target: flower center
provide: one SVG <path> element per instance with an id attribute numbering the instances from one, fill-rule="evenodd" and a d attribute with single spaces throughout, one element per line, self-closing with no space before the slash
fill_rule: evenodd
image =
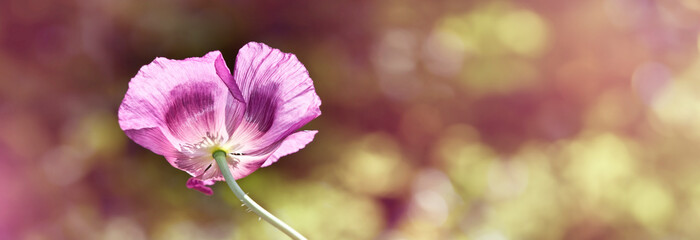
<path id="1" fill-rule="evenodd" d="M 181 152 L 186 154 L 192 158 L 196 158 L 206 156 L 212 156 L 213 153 L 217 151 L 222 151 L 227 154 L 234 156 L 240 156 L 245 154 L 234 151 L 239 146 L 236 144 L 234 144 L 220 136 L 207 132 L 205 138 L 204 136 L 200 142 L 192 143 L 180 144 Z"/>

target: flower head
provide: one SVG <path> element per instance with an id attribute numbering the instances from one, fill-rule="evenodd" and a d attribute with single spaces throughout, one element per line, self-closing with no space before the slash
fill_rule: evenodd
<path id="1" fill-rule="evenodd" d="M 172 60 L 158 57 L 151 63 L 142 67 L 136 76 L 129 82 L 129 88 L 119 109 L 119 124 L 129 138 L 157 154 L 164 156 L 171 165 L 192 175 L 187 182 L 187 187 L 196 189 L 209 195 L 213 192 L 208 186 L 224 180 L 212 156 L 214 151 L 226 151 L 229 168 L 235 179 L 243 178 L 261 167 L 269 166 L 283 156 L 296 152 L 312 141 L 317 131 L 296 131 L 301 127 L 321 114 L 319 107 L 321 103 L 306 69 L 293 54 L 285 53 L 261 43 L 250 42 L 239 50 L 233 74 L 229 70 L 220 52 L 213 51 L 200 58 L 189 58 L 182 60 Z"/>

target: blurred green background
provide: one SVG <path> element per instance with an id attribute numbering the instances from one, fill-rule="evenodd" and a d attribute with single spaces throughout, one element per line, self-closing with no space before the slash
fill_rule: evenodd
<path id="1" fill-rule="evenodd" d="M 700 63 L 699 58 L 700 2 L 695 0 L 479 1 L 384 0 L 380 1 L 166 0 L 1 0 L 0 5 L 0 239 L 286 239 L 282 234 L 244 209 L 223 183 L 218 183 L 211 198 L 184 186 L 189 175 L 170 166 L 163 158 L 133 143 L 119 130 L 116 112 L 132 76 L 157 56 L 180 59 L 220 49 L 231 68 L 238 49 L 249 41 L 258 41 L 297 55 L 308 69 L 323 102 L 322 115 L 304 128 L 321 130 L 314 141 L 304 149 L 239 181 L 244 189 L 263 206 L 312 239 L 441 239 L 472 240 L 567 239 L 700 239 Z"/>

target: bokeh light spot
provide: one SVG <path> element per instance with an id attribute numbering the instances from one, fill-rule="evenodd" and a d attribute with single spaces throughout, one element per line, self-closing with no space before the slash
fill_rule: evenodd
<path id="1" fill-rule="evenodd" d="M 624 189 L 635 173 L 636 165 L 633 155 L 626 141 L 612 134 L 601 134 L 581 139 L 570 144 L 567 148 L 567 155 L 569 159 L 569 163 L 566 169 L 565 176 L 576 186 L 580 189 L 581 195 L 585 200 L 597 203 L 604 203 L 615 200 Z"/>
<path id="2" fill-rule="evenodd" d="M 674 200 L 667 190 L 657 182 L 650 180 L 641 180 L 635 182 L 629 191 L 628 199 L 631 212 L 641 223 L 652 229 L 661 226 L 668 221 L 668 219 L 675 209 L 675 205 Z"/>
<path id="3" fill-rule="evenodd" d="M 425 42 L 423 50 L 426 66 L 430 72 L 439 76 L 452 77 L 459 73 L 462 69 L 465 50 L 464 43 L 455 32 L 442 29 L 435 29 Z"/>
<path id="4" fill-rule="evenodd" d="M 391 196 L 399 194 L 407 189 L 412 169 L 411 163 L 400 153 L 398 144 L 389 136 L 381 133 L 373 133 L 365 136 L 353 142 L 348 143 L 340 159 L 339 166 L 334 170 L 342 183 L 350 189 L 358 193 L 382 196 Z"/>
<path id="5" fill-rule="evenodd" d="M 544 22 L 536 13 L 525 10 L 517 10 L 506 13 L 499 21 L 497 28 L 497 35 L 502 44 L 517 53 L 527 56 L 538 56 L 545 49 L 547 37 L 547 28 Z"/>

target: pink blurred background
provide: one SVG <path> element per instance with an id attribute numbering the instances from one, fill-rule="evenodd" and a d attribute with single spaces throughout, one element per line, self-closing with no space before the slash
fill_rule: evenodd
<path id="1" fill-rule="evenodd" d="M 221 182 L 210 197 L 184 187 L 189 175 L 169 166 L 165 160 L 128 140 L 118 126 L 116 112 L 132 75 L 157 56 L 180 59 L 220 49 L 231 67 L 238 49 L 249 41 L 258 41 L 297 55 L 308 68 L 322 102 L 323 115 L 304 128 L 321 130 L 316 139 L 303 150 L 241 180 L 242 187 L 261 204 L 311 239 L 450 239 L 499 240 L 522 239 L 700 239 L 700 103 L 700 63 L 699 58 L 700 2 L 694 0 L 482 1 L 324 1 L 178 0 L 174 1 L 86 0 L 1 0 L 0 9 L 0 239 L 284 239 L 283 235 L 243 208 Z"/>

